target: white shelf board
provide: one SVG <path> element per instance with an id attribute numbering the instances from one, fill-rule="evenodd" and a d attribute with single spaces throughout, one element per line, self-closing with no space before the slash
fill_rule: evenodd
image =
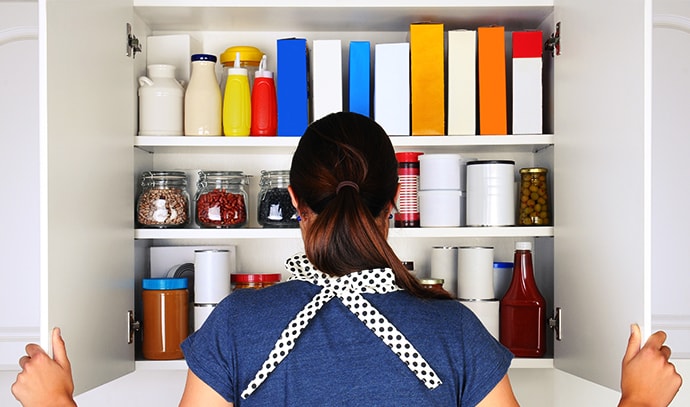
<path id="1" fill-rule="evenodd" d="M 169 136 L 134 136 L 134 146 L 155 153 L 196 150 L 200 152 L 210 151 L 220 153 L 226 152 L 225 149 L 243 149 L 247 152 L 255 151 L 259 153 L 274 152 L 293 152 L 301 137 L 213 137 Z M 421 148 L 430 151 L 447 151 L 448 148 L 473 152 L 484 150 L 499 151 L 533 152 L 554 144 L 554 135 L 546 135 L 534 135 L 468 136 L 397 136 L 391 137 L 391 141 L 396 150 L 417 149 Z"/>
<path id="2" fill-rule="evenodd" d="M 199 239 L 270 239 L 301 238 L 300 230 L 296 228 L 241 228 L 219 229 L 152 229 L 143 228 L 135 230 L 135 239 L 186 239 L 190 240 Z M 389 232 L 389 238 L 446 238 L 507 237 L 553 237 L 553 226 L 536 226 L 534 227 L 470 227 L 448 228 L 391 228 Z"/>
<path id="3" fill-rule="evenodd" d="M 137 360 L 135 363 L 135 369 L 139 371 L 144 370 L 187 370 L 187 365 L 185 360 L 163 360 L 159 361 L 149 360 Z M 511 364 L 510 368 L 515 369 L 524 369 L 553 368 L 554 366 L 552 358 L 514 358 Z"/>
<path id="4" fill-rule="evenodd" d="M 421 21 L 441 21 L 450 29 L 495 25 L 502 25 L 510 29 L 535 29 L 553 12 L 553 0 L 495 0 L 491 1 L 471 0 L 399 0 L 394 2 L 389 0 L 351 0 L 347 2 L 336 0 L 299 0 L 293 1 L 271 0 L 262 1 L 234 0 L 134 0 L 135 11 L 154 33 L 158 31 L 280 31 L 308 32 L 407 31 L 410 23 Z"/>

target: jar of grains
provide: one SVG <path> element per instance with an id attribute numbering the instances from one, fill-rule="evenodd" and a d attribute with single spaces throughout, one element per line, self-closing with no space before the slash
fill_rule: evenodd
<path id="1" fill-rule="evenodd" d="M 534 168 L 522 168 L 520 171 L 521 176 L 520 191 L 520 203 L 518 225 L 551 225 L 551 219 L 549 205 L 549 196 L 547 188 L 547 168 L 536 167 Z"/>
<path id="2" fill-rule="evenodd" d="M 271 171 L 261 170 L 260 191 L 258 197 L 258 208 L 257 215 L 259 224 L 266 228 L 298 227 L 297 212 L 293 205 L 287 188 L 289 184 L 289 170 L 277 170 Z"/>
<path id="3" fill-rule="evenodd" d="M 141 177 L 141 191 L 137 200 L 137 224 L 143 227 L 165 228 L 176 227 L 183 227 L 189 223 L 189 195 L 187 191 L 187 180 L 186 173 L 182 171 L 145 171 Z"/>
<path id="4" fill-rule="evenodd" d="M 200 171 L 196 197 L 196 221 L 201 228 L 232 228 L 244 226 L 247 222 L 248 215 L 247 208 L 247 195 L 243 186 L 247 183 L 247 177 L 242 171 Z"/>

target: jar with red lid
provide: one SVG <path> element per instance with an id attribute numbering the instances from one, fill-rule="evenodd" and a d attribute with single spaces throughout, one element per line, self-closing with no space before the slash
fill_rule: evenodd
<path id="1" fill-rule="evenodd" d="M 420 169 L 419 156 L 423 154 L 422 152 L 400 152 L 395 154 L 398 162 L 398 173 L 400 188 L 397 203 L 397 210 L 394 216 L 394 227 L 420 227 L 420 222 L 419 201 L 418 194 Z"/>
<path id="2" fill-rule="evenodd" d="M 232 290 L 251 288 L 249 289 L 258 289 L 270 286 L 280 282 L 281 274 L 279 273 L 262 273 L 258 274 L 240 273 L 235 273 L 231 275 Z"/>
<path id="3" fill-rule="evenodd" d="M 203 228 L 234 228 L 244 226 L 247 222 L 248 215 L 247 204 L 248 198 L 244 186 L 247 182 L 248 176 L 240 171 L 200 171 L 195 202 L 196 206 L 196 220 L 198 225 Z"/>

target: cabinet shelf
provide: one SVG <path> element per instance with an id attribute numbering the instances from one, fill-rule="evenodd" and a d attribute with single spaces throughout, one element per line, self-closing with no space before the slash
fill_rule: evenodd
<path id="1" fill-rule="evenodd" d="M 156 361 L 150 360 L 137 360 L 135 363 L 135 368 L 137 371 L 148 370 L 187 370 L 187 363 L 183 360 Z M 511 364 L 511 368 L 515 369 L 552 368 L 554 367 L 552 358 L 514 358 Z"/>
<path id="2" fill-rule="evenodd" d="M 503 25 L 511 29 L 526 29 L 538 27 L 553 11 L 553 0 L 495 0 L 488 2 L 473 0 L 430 0 L 422 4 L 415 0 L 400 0 L 393 3 L 388 0 L 356 0 L 345 2 L 334 0 L 295 0 L 291 1 L 271 0 L 258 2 L 245 0 L 204 0 L 200 1 L 186 0 L 134 0 L 135 11 L 152 31 L 273 31 L 323 32 L 342 31 L 348 32 L 365 31 L 405 31 L 413 21 L 442 21 L 450 28 L 474 28 L 485 25 Z"/>
<path id="3" fill-rule="evenodd" d="M 301 237 L 299 229 L 295 228 L 281 229 L 277 228 L 246 228 L 224 229 L 188 229 L 135 229 L 135 239 L 188 239 L 192 240 L 199 239 L 284 239 L 291 238 L 296 239 Z M 504 237 L 553 237 L 553 226 L 538 226 L 536 227 L 471 227 L 449 228 L 391 228 L 389 232 L 389 238 L 449 238 Z"/>
<path id="4" fill-rule="evenodd" d="M 153 153 L 166 153 L 184 150 L 202 152 L 206 150 L 216 152 L 222 152 L 226 149 L 241 149 L 250 150 L 254 149 L 263 153 L 269 150 L 273 152 L 289 152 L 294 151 L 300 139 L 299 137 L 202 137 L 168 136 L 134 136 L 134 146 Z M 392 143 L 396 149 L 423 148 L 430 152 L 435 150 L 446 151 L 450 148 L 473 152 L 489 149 L 493 151 L 534 152 L 553 144 L 554 135 L 501 135 L 499 136 L 399 136 L 391 137 Z"/>

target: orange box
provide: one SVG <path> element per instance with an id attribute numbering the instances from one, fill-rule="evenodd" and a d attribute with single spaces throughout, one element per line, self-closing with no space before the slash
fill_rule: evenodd
<path id="1" fill-rule="evenodd" d="M 504 27 L 498 26 L 491 27 L 479 27 L 477 31 L 478 41 L 478 77 L 479 99 L 479 135 L 507 135 L 506 69 L 505 40 L 505 32 Z"/>
<path id="2" fill-rule="evenodd" d="M 411 95 L 411 135 L 445 135 L 445 79 L 444 25 L 440 23 L 416 23 L 410 25 Z"/>

